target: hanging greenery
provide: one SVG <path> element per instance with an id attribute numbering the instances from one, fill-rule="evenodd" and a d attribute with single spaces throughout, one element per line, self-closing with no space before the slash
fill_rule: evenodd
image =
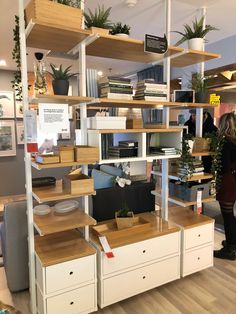
<path id="1" fill-rule="evenodd" d="M 184 167 L 186 169 L 187 173 L 186 172 L 186 177 L 191 177 L 194 171 L 194 165 L 193 163 L 194 159 L 191 154 L 190 150 L 189 141 L 192 140 L 193 140 L 193 135 L 189 134 L 185 134 L 182 139 L 182 147 L 180 160 L 179 165 L 180 167 Z M 185 178 L 180 178 L 183 179 Z"/>
<path id="2" fill-rule="evenodd" d="M 19 18 L 16 14 L 15 16 L 15 27 L 13 30 L 13 39 L 15 43 L 12 53 L 12 57 L 16 64 L 16 70 L 14 73 L 14 79 L 10 82 L 12 83 L 12 87 L 15 91 L 15 94 L 16 100 L 21 101 L 23 97 L 22 96 L 22 91 L 21 72 L 21 63 L 20 46 L 20 42 L 19 23 Z"/>

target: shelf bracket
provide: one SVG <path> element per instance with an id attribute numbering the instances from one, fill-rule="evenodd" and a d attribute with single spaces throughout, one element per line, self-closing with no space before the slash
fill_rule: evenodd
<path id="1" fill-rule="evenodd" d="M 32 30 L 35 24 L 32 19 L 31 19 L 28 24 L 25 30 L 25 37 L 27 38 Z"/>
<path id="2" fill-rule="evenodd" d="M 151 63 L 151 65 L 154 65 L 152 66 L 162 63 L 165 59 L 169 58 L 170 60 L 176 58 L 180 57 L 181 56 L 189 53 L 189 49 L 186 49 L 186 48 L 182 51 L 177 53 L 170 56 L 165 57 L 162 59 Z"/>
<path id="3" fill-rule="evenodd" d="M 95 33 L 96 34 L 92 34 L 87 37 L 73 48 L 69 51 L 66 53 L 74 55 L 78 53 L 80 48 L 82 44 L 86 46 L 85 47 L 89 45 L 98 39 L 100 36 L 99 34 Z"/>

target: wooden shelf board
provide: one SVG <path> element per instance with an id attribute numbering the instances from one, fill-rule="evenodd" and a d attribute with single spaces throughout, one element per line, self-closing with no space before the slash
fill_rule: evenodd
<path id="1" fill-rule="evenodd" d="M 190 49 L 189 48 L 188 53 L 178 56 L 172 59 L 171 60 L 171 66 L 174 67 L 184 67 L 195 64 L 208 61 L 214 59 L 219 58 L 222 56 L 221 55 L 209 52 L 193 50 Z"/>
<path id="2" fill-rule="evenodd" d="M 180 158 L 180 155 L 178 154 L 174 155 L 147 155 L 146 160 L 149 161 L 156 160 L 167 159 L 171 159 Z"/>
<path id="3" fill-rule="evenodd" d="M 73 212 L 61 215 L 57 214 L 52 208 L 52 212 L 47 215 L 40 216 L 38 215 L 34 215 L 34 225 L 37 230 L 41 236 L 43 236 L 58 232 L 70 230 L 77 228 L 79 228 L 91 225 L 96 225 L 96 220 L 91 217 L 85 213 L 81 210 L 77 209 Z"/>
<path id="4" fill-rule="evenodd" d="M 186 182 L 202 180 L 207 179 L 211 179 L 213 177 L 212 174 L 206 173 L 203 174 L 205 175 L 197 175 L 190 177 L 185 180 L 181 180 L 183 181 Z M 182 179 L 175 173 L 169 173 L 168 178 L 171 179 L 180 180 Z M 152 171 L 151 173 L 155 175 L 160 176 L 162 175 L 161 172 Z"/>
<path id="5" fill-rule="evenodd" d="M 195 152 L 191 154 L 193 157 L 204 156 L 209 156 L 214 154 L 215 153 L 211 152 L 207 151 L 209 152 L 198 152 L 200 153 L 196 152 Z"/>
<path id="6" fill-rule="evenodd" d="M 115 158 L 105 159 L 101 159 L 99 162 L 99 164 L 108 164 L 113 163 L 126 162 L 139 161 L 143 161 L 147 159 L 144 157 L 128 157 L 126 158 Z"/>
<path id="7" fill-rule="evenodd" d="M 127 234 L 122 236 L 112 237 L 111 239 L 107 239 L 111 248 L 115 248 L 145 240 L 179 231 L 179 227 L 170 222 L 163 220 L 155 215 L 152 211 L 151 213 L 145 213 L 134 215 L 141 217 L 152 224 L 149 229 L 145 230 L 141 233 L 137 233 L 133 234 L 132 231 L 132 227 L 127 229 Z M 93 232 L 93 227 L 91 227 L 92 232 L 91 233 L 91 239 L 102 249 L 96 233 Z M 109 220 L 98 223 L 97 227 L 98 226 L 105 223 L 114 222 L 114 218 L 113 220 Z"/>
<path id="8" fill-rule="evenodd" d="M 26 41 L 27 47 L 37 48 L 50 50 L 60 52 L 67 52 L 69 51 L 91 34 L 91 32 L 87 30 L 81 30 L 79 31 L 68 28 L 56 26 L 49 23 L 39 23 L 36 19 L 31 22 L 35 23 L 32 28 L 27 37 Z"/>
<path id="9" fill-rule="evenodd" d="M 172 207 L 174 208 L 169 208 L 168 214 L 169 220 L 170 221 L 177 224 L 185 229 L 188 229 L 202 225 L 203 225 L 214 222 L 214 219 L 204 215 L 200 215 L 193 211 L 189 209 L 181 207 Z"/>
<path id="10" fill-rule="evenodd" d="M 62 187 L 62 180 L 60 180 L 56 182 L 56 186 L 50 187 L 41 187 L 33 188 L 32 194 L 35 199 L 40 203 L 46 202 L 63 200 L 70 199 L 78 198 L 79 197 L 89 195 L 94 195 L 95 193 L 95 191 L 91 193 L 73 195 L 65 192 Z"/>
<path id="11" fill-rule="evenodd" d="M 32 161 L 31 163 L 32 167 L 33 167 L 38 170 L 46 169 L 59 168 L 64 168 L 68 167 L 77 166 L 83 164 L 94 164 L 94 162 L 90 163 L 86 162 L 81 163 L 76 162 L 60 163 L 44 164 L 40 164 L 36 162 Z"/>
<path id="12" fill-rule="evenodd" d="M 93 100 L 94 99 L 90 97 L 74 96 L 70 96 L 52 95 L 36 95 L 36 97 L 30 99 L 30 103 L 38 104 L 39 103 L 59 103 L 71 105 L 75 105 L 81 103 L 85 103 L 89 102 Z"/>
<path id="13" fill-rule="evenodd" d="M 98 132 L 96 133 L 102 134 L 119 133 L 167 133 L 178 132 L 182 132 L 183 129 L 181 128 L 166 128 L 152 129 L 142 128 L 140 129 L 119 129 L 121 130 L 113 129 L 104 129 L 94 130 Z"/>
<path id="14" fill-rule="evenodd" d="M 43 267 L 45 267 L 56 264 L 65 262 L 71 260 L 76 259 L 95 254 L 96 250 L 87 242 L 83 239 L 78 231 L 74 230 L 70 230 L 49 235 L 43 237 L 39 236 L 40 235 L 35 236 L 35 250 L 41 262 Z"/>
<path id="15" fill-rule="evenodd" d="M 214 108 L 220 106 L 217 104 L 201 103 L 174 103 L 177 104 L 175 107 L 171 107 L 171 109 L 177 109 L 177 110 L 181 109 L 181 110 L 197 108 Z"/>

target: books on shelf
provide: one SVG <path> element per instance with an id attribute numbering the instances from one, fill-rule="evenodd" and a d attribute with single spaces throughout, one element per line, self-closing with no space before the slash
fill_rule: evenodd
<path id="1" fill-rule="evenodd" d="M 121 99 L 132 100 L 133 91 L 133 87 L 130 79 L 115 77 L 110 77 L 103 77 L 99 79 L 99 90 L 100 98 Z"/>
<path id="2" fill-rule="evenodd" d="M 133 157 L 137 157 L 138 153 L 138 148 L 136 147 L 124 147 L 116 146 L 112 146 L 108 148 L 108 154 L 109 158 L 118 158 Z"/>
<path id="3" fill-rule="evenodd" d="M 170 147 L 150 147 L 150 154 L 161 155 L 176 155 L 177 153 L 176 148 Z"/>
<path id="4" fill-rule="evenodd" d="M 191 176 L 195 176 L 204 175 L 204 168 L 201 160 L 194 160 L 193 163 L 194 168 L 191 172 Z M 183 177 L 190 176 L 190 172 L 189 165 L 185 163 L 179 163 L 179 165 L 177 173 L 180 177 Z"/>
<path id="5" fill-rule="evenodd" d="M 144 80 L 137 83 L 137 88 L 135 94 L 133 98 L 134 100 L 138 100 L 157 101 L 166 101 L 167 99 L 167 84 L 163 83 L 156 83 L 155 80 L 149 79 L 145 80 Z"/>
<path id="6" fill-rule="evenodd" d="M 122 147 L 138 147 L 138 143 L 137 141 L 129 140 L 125 140 L 123 141 L 119 141 L 119 146 Z"/>

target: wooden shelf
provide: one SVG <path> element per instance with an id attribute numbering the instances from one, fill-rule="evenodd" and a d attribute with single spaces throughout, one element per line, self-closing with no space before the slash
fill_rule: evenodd
<path id="1" fill-rule="evenodd" d="M 92 33 L 87 30 L 81 30 L 79 31 L 68 28 L 63 27 L 55 26 L 49 23 L 40 23 L 33 19 L 32 24 L 32 28 L 27 36 L 26 43 L 28 47 L 44 49 L 59 52 L 67 52 L 69 51 L 86 38 Z"/>
<path id="2" fill-rule="evenodd" d="M 152 129 L 143 128 L 139 129 L 119 129 L 121 130 L 115 129 L 103 129 L 93 130 L 100 134 L 120 133 L 167 133 L 178 132 L 182 132 L 183 128 L 166 128 Z"/>
<path id="3" fill-rule="evenodd" d="M 77 209 L 73 212 L 61 215 L 58 214 L 52 209 L 51 213 L 47 215 L 40 216 L 38 215 L 34 215 L 34 225 L 37 231 L 39 232 L 40 236 L 43 236 L 55 233 L 74 229 L 91 225 L 96 225 L 96 220 L 91 217 L 85 213 L 81 210 Z"/>
<path id="4" fill-rule="evenodd" d="M 177 205 L 184 207 L 187 207 L 198 204 L 197 203 L 197 201 L 186 201 L 177 197 L 171 196 L 168 199 L 168 201 Z M 156 196 L 161 197 L 161 192 L 158 188 L 158 190 L 151 191 L 152 194 Z M 213 197 L 208 197 L 210 198 L 202 199 L 202 203 L 209 202 L 211 202 L 215 200 Z"/>
<path id="5" fill-rule="evenodd" d="M 169 173 L 168 178 L 171 179 L 178 180 L 186 182 L 202 180 L 209 179 L 213 178 L 213 175 L 208 173 L 204 173 L 204 175 L 195 175 L 191 177 L 185 178 L 184 179 L 184 180 L 181 178 L 175 173 Z M 162 175 L 161 172 L 152 171 L 151 173 L 155 175 L 160 176 Z"/>
<path id="6" fill-rule="evenodd" d="M 178 104 L 174 107 L 171 107 L 171 109 L 175 109 L 179 110 L 179 109 L 183 110 L 185 109 L 202 108 L 214 108 L 220 106 L 217 104 L 201 103 L 179 103 L 175 102 L 175 104 Z"/>
<path id="7" fill-rule="evenodd" d="M 190 154 L 194 157 L 205 156 L 210 156 L 214 154 L 214 152 L 195 152 L 193 153 Z"/>
<path id="8" fill-rule="evenodd" d="M 140 161 L 144 161 L 147 159 L 144 157 L 128 157 L 124 158 L 117 158 L 103 159 L 99 160 L 99 164 L 107 164 L 114 163 L 127 162 Z"/>
<path id="9" fill-rule="evenodd" d="M 38 255 L 43 267 L 45 267 L 56 264 L 65 262 L 71 260 L 95 254 L 96 250 L 88 243 L 83 239 L 78 231 L 74 230 L 57 233 L 42 237 L 38 235 L 35 238 L 35 250 L 37 255 Z"/>
<path id="10" fill-rule="evenodd" d="M 211 223 L 215 220 L 211 218 L 204 215 L 200 215 L 193 211 L 192 210 L 180 207 L 177 207 L 173 208 L 169 208 L 169 220 L 172 222 L 177 224 L 185 229 L 187 229 L 210 223 Z"/>
<path id="11" fill-rule="evenodd" d="M 126 234 L 120 235 L 116 237 L 112 236 L 109 240 L 109 244 L 112 249 L 118 247 L 134 243 L 156 237 L 161 236 L 175 232 L 179 231 L 179 227 L 172 223 L 161 219 L 161 218 L 156 216 L 153 212 L 150 213 L 143 213 L 134 216 L 140 217 L 152 224 L 149 228 L 141 233 L 132 233 L 132 227 L 126 229 Z M 97 233 L 93 231 L 93 227 L 91 227 L 92 233 L 91 238 L 101 249 L 101 246 L 97 236 Z M 97 226 L 102 225 L 108 223 L 114 222 L 114 218 L 113 220 L 109 220 L 98 223 Z"/>
<path id="12" fill-rule="evenodd" d="M 36 97 L 29 100 L 29 102 L 34 104 L 43 103 L 59 103 L 71 105 L 75 105 L 81 103 L 85 103 L 89 102 L 93 100 L 94 99 L 90 97 L 74 96 L 70 96 L 52 95 L 36 95 Z"/>
<path id="13" fill-rule="evenodd" d="M 174 159 L 182 157 L 178 154 L 175 155 L 148 155 L 146 156 L 146 160 L 150 162 L 154 160 L 169 159 Z"/>
<path id="14" fill-rule="evenodd" d="M 94 164 L 92 163 L 85 163 L 87 162 L 80 163 L 76 162 L 60 163 L 45 164 L 41 164 L 33 161 L 31 163 L 32 167 L 33 167 L 38 170 L 46 169 L 59 168 L 64 168 L 68 167 L 77 166 L 83 164 L 83 165 L 86 164 Z"/>
<path id="15" fill-rule="evenodd" d="M 56 186 L 50 187 L 41 187 L 33 188 L 33 189 L 32 193 L 34 198 L 40 203 L 53 201 L 57 201 L 61 200 L 78 198 L 79 197 L 89 195 L 93 195 L 96 193 L 95 192 L 88 194 L 82 194 L 74 195 L 64 192 L 62 186 L 62 180 L 60 180 L 56 182 Z"/>

